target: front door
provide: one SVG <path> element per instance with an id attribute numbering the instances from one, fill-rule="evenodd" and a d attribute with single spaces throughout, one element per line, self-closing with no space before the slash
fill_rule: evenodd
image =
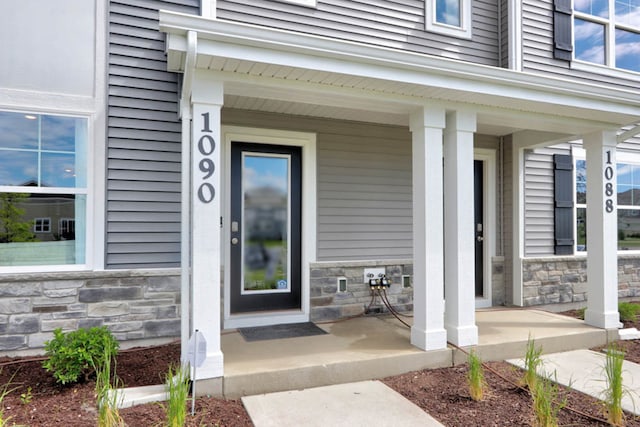
<path id="1" fill-rule="evenodd" d="M 301 147 L 270 145 L 240 142 L 231 142 L 231 168 L 230 269 L 230 310 L 232 314 L 280 310 L 301 309 Z"/>

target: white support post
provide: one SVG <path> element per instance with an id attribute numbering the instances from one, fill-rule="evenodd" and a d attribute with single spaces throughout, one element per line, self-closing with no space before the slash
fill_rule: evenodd
<path id="1" fill-rule="evenodd" d="M 414 321 L 411 331 L 411 343 L 424 350 L 444 349 L 447 345 L 447 337 L 444 322 L 443 234 L 442 139 L 442 130 L 445 125 L 445 110 L 437 107 L 425 107 L 411 116 L 413 172 L 413 219 L 414 271 Z"/>
<path id="2" fill-rule="evenodd" d="M 584 136 L 583 145 L 586 151 L 587 177 L 587 263 L 588 305 L 585 315 L 586 324 L 610 330 L 619 327 L 618 296 L 617 238 L 616 137 L 615 131 L 601 131 Z"/>
<path id="3" fill-rule="evenodd" d="M 447 114 L 447 126 L 444 132 L 444 217 L 445 325 L 449 341 L 460 347 L 478 345 L 478 331 L 475 321 L 475 279 L 474 204 L 474 167 L 473 140 L 476 127 L 476 113 L 458 111 Z"/>
<path id="4" fill-rule="evenodd" d="M 220 82 L 208 82 L 200 87 L 194 86 L 193 94 L 192 121 L 191 207 L 192 215 L 191 241 L 192 297 L 192 328 L 201 331 L 206 341 L 206 360 L 197 370 L 198 380 L 223 376 L 223 355 L 221 349 L 220 328 L 220 293 L 221 233 L 220 224 L 222 191 L 221 187 L 221 110 L 223 102 L 223 88 Z"/>

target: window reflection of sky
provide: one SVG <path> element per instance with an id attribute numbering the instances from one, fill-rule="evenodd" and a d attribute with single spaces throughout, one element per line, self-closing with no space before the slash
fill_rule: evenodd
<path id="1" fill-rule="evenodd" d="M 268 187 L 273 188 L 282 193 L 287 193 L 288 183 L 288 159 L 279 157 L 259 156 L 246 155 L 244 161 L 243 184 L 246 190 L 249 190 L 262 187 Z"/>
<path id="2" fill-rule="evenodd" d="M 50 116 L 42 116 L 42 150 L 62 151 L 75 152 L 75 118 Z"/>
<path id="3" fill-rule="evenodd" d="M 633 26 L 640 29 L 640 0 L 615 0 L 615 10 L 616 22 L 628 25 Z"/>
<path id="4" fill-rule="evenodd" d="M 608 6 L 609 0 L 574 0 L 574 9 L 577 11 L 595 16 L 607 18 L 608 16 Z"/>
<path id="5" fill-rule="evenodd" d="M 605 64 L 605 26 L 576 18 L 574 27 L 575 39 L 576 59 L 601 64 Z"/>
<path id="6" fill-rule="evenodd" d="M 622 30 L 616 28 L 616 67 L 636 71 L 640 71 L 640 34 Z"/>
<path id="7" fill-rule="evenodd" d="M 18 186 L 31 185 L 37 185 L 45 187 L 76 187 L 76 160 L 75 156 L 76 142 L 76 122 L 81 119 L 60 116 L 38 115 L 0 111 L 0 185 Z"/>
<path id="8" fill-rule="evenodd" d="M 0 112 L 0 147 L 7 148 L 38 149 L 38 119 L 29 119 L 24 113 L 4 112 Z M 28 116 L 32 118 L 37 116 Z"/>
<path id="9" fill-rule="evenodd" d="M 460 6 L 461 0 L 436 0 L 436 22 L 440 23 L 454 26 L 461 27 Z"/>

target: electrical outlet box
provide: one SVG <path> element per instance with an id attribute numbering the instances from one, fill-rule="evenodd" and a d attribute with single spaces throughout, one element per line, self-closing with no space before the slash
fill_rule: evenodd
<path id="1" fill-rule="evenodd" d="M 370 279 L 379 279 L 386 274 L 386 270 L 384 266 L 379 268 L 365 268 L 364 270 L 364 274 L 363 283 L 368 284 Z"/>
<path id="2" fill-rule="evenodd" d="M 409 275 L 402 275 L 402 282 L 403 288 L 410 288 L 412 287 L 412 283 L 411 276 Z"/>
<path id="3" fill-rule="evenodd" d="M 347 281 L 346 277 L 338 277 L 337 280 L 337 291 L 340 292 L 346 292 L 347 290 Z"/>

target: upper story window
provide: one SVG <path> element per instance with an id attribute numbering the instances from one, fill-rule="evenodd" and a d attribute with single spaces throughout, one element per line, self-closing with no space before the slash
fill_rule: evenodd
<path id="1" fill-rule="evenodd" d="M 426 30 L 441 33 L 462 38 L 471 38 L 471 0 L 426 0 Z"/>
<path id="2" fill-rule="evenodd" d="M 616 68 L 640 72 L 640 0 L 574 0 L 574 35 L 575 59 Z"/>
<path id="3" fill-rule="evenodd" d="M 56 265 L 85 264 L 86 232 L 87 164 L 88 132 L 86 118 L 4 111 L 0 111 L 0 267 L 40 265 Z M 71 228 L 68 224 L 70 220 L 75 225 Z"/>

